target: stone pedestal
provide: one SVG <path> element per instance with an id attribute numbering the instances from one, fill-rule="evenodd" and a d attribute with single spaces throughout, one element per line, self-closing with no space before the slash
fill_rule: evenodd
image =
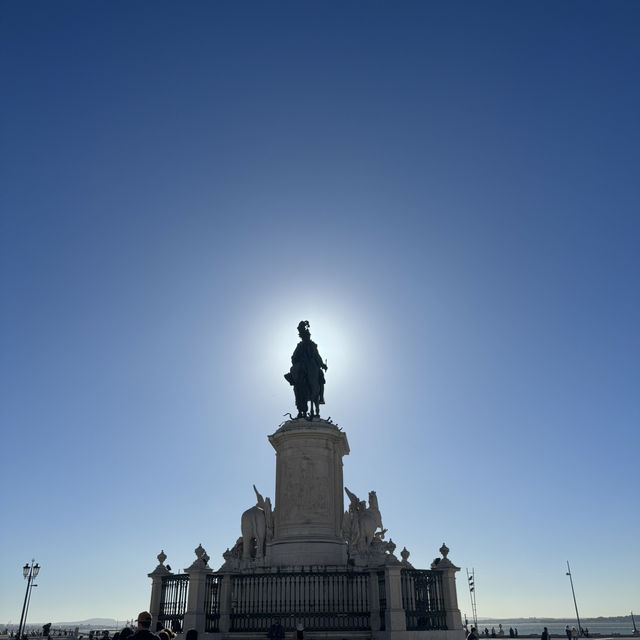
<path id="1" fill-rule="evenodd" d="M 268 438 L 276 452 L 276 489 L 273 539 L 267 543 L 267 564 L 271 566 L 346 565 L 347 559 L 346 544 L 341 534 L 342 519 L 344 510 L 342 456 L 349 454 L 349 445 L 345 434 L 333 424 L 317 418 L 312 421 L 302 419 L 289 421 Z"/>
<path id="2" fill-rule="evenodd" d="M 200 544 L 196 550 L 197 560 L 189 567 L 184 570 L 189 576 L 189 589 L 186 610 L 184 616 L 184 629 L 195 629 L 201 634 L 205 632 L 206 618 L 205 602 L 206 596 L 206 577 L 214 571 L 207 564 L 209 558 Z"/>
<path id="3" fill-rule="evenodd" d="M 164 562 L 167 557 L 163 550 L 157 556 L 159 563 L 152 573 L 147 574 L 152 580 L 151 598 L 150 601 L 149 611 L 152 617 L 152 624 L 154 629 L 158 621 L 161 607 L 162 595 L 162 583 L 164 577 L 174 575 L 165 567 Z"/>
<path id="4" fill-rule="evenodd" d="M 443 588 L 443 602 L 446 613 L 446 619 L 447 629 L 451 631 L 459 631 L 463 629 L 461 614 L 458 607 L 456 586 L 455 581 L 455 573 L 460 570 L 447 558 L 449 551 L 444 542 L 440 550 L 443 556 L 441 560 L 432 564 L 432 569 L 438 571 L 442 572 Z"/>
<path id="5" fill-rule="evenodd" d="M 387 597 L 387 608 L 385 614 L 385 625 L 388 632 L 402 632 L 406 631 L 406 615 L 403 605 L 401 576 L 402 566 L 390 566 L 385 568 L 385 585 Z"/>

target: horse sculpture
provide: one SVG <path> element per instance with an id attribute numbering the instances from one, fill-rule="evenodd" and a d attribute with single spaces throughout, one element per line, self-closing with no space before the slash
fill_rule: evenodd
<path id="1" fill-rule="evenodd" d="M 349 543 L 351 549 L 361 552 L 369 549 L 375 537 L 375 533 L 379 527 L 382 531 L 382 538 L 384 535 L 384 531 L 382 523 L 381 516 L 378 506 L 377 496 L 375 491 L 369 491 L 369 506 L 367 507 L 365 501 L 360 501 L 356 495 L 351 492 L 345 486 L 345 491 L 350 499 L 349 511 L 345 513 L 343 521 L 343 534 Z"/>

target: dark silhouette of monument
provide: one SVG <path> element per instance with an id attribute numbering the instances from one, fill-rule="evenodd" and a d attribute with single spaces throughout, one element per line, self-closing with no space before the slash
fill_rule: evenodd
<path id="1" fill-rule="evenodd" d="M 347 434 L 329 419 L 319 418 L 319 405 L 324 403 L 324 373 L 327 369 L 310 334 L 307 320 L 298 324 L 300 340 L 291 357 L 291 369 L 284 377 L 294 388 L 298 416 L 285 421 L 267 438 L 275 451 L 275 503 L 254 488 L 256 503 L 240 513 L 240 535 L 222 554 L 224 562 L 217 570 L 208 565 L 210 558 L 201 544 L 195 550 L 196 560 L 181 573 L 175 574 L 164 563 L 167 557 L 163 550 L 157 557 L 159 564 L 149 575 L 152 580 L 150 611 L 155 623 L 180 630 L 194 629 L 208 640 L 260 640 L 292 633 L 301 626 L 310 640 L 465 640 L 455 585 L 455 574 L 459 569 L 448 558 L 449 548 L 443 543 L 440 554 L 427 569 L 415 568 L 408 560 L 410 552 L 404 547 L 399 558 L 395 556 L 396 544 L 383 526 L 377 493 L 370 489 L 367 502 L 343 485 L 343 458 L 350 453 Z M 250 460 L 238 473 L 249 483 L 253 468 Z M 345 493 L 351 502 L 345 512 Z"/>
<path id="2" fill-rule="evenodd" d="M 324 372 L 328 369 L 327 365 L 320 356 L 316 343 L 311 340 L 309 321 L 301 321 L 297 327 L 300 340 L 291 357 L 292 365 L 290 371 L 283 376 L 294 388 L 296 407 L 298 411 L 297 418 L 313 419 L 314 416 L 319 417 L 319 405 L 324 403 L 324 393 L 325 379 Z"/>

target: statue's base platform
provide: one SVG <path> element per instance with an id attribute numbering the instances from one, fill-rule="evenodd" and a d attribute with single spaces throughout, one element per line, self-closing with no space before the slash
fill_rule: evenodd
<path id="1" fill-rule="evenodd" d="M 376 492 L 370 490 L 368 503 L 344 487 L 342 458 L 350 452 L 346 434 L 329 419 L 287 420 L 268 438 L 276 453 L 276 507 L 254 487 L 257 503 L 241 514 L 242 537 L 222 554 L 225 562 L 216 572 L 208 563 L 211 558 L 200 544 L 195 550 L 196 559 L 183 573 L 173 574 L 165 564 L 165 552 L 158 554 L 159 565 L 149 575 L 153 585 L 149 610 L 155 625 L 170 627 L 181 635 L 193 628 L 206 640 L 263 640 L 277 621 L 285 628 L 285 640 L 293 639 L 297 624 L 303 624 L 305 640 L 465 640 L 456 594 L 455 572 L 459 570 L 447 557 L 449 549 L 443 544 L 430 569 L 415 569 L 409 562 L 409 550 L 402 549 L 399 560 L 394 553 L 396 545 L 383 528 Z M 344 508 L 344 493 L 350 497 L 347 512 Z"/>
<path id="2" fill-rule="evenodd" d="M 301 557 L 305 565 L 339 566 L 344 567 L 347 563 L 347 544 L 342 540 L 331 538 L 312 538 L 305 535 L 298 538 L 294 537 L 277 540 L 267 544 L 266 565 L 274 567 L 300 566 Z"/>
<path id="3" fill-rule="evenodd" d="M 341 533 L 343 514 L 343 489 L 342 456 L 349 454 L 349 445 L 345 434 L 335 424 L 315 417 L 313 420 L 298 419 L 285 422 L 269 439 L 276 452 L 276 513 L 274 517 L 274 530 L 272 538 L 266 540 L 266 566 L 307 565 L 347 565 L 347 545 Z"/>

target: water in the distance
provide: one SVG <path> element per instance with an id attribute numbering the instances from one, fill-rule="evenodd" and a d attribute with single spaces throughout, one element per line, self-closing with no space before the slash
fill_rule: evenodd
<path id="1" fill-rule="evenodd" d="M 577 628 L 577 620 L 573 619 L 522 619 L 478 620 L 478 627 L 481 635 L 486 626 L 490 631 L 494 627 L 497 634 L 500 623 L 505 633 L 504 637 L 509 638 L 509 627 L 517 628 L 519 635 L 541 634 L 545 625 L 553 638 L 566 639 L 565 629 L 566 625 Z M 630 616 L 628 620 L 597 620 L 581 619 L 582 627 L 588 629 L 590 635 L 599 634 L 603 636 L 618 635 L 631 635 L 633 628 Z M 636 625 L 639 622 L 636 617 Z"/>

